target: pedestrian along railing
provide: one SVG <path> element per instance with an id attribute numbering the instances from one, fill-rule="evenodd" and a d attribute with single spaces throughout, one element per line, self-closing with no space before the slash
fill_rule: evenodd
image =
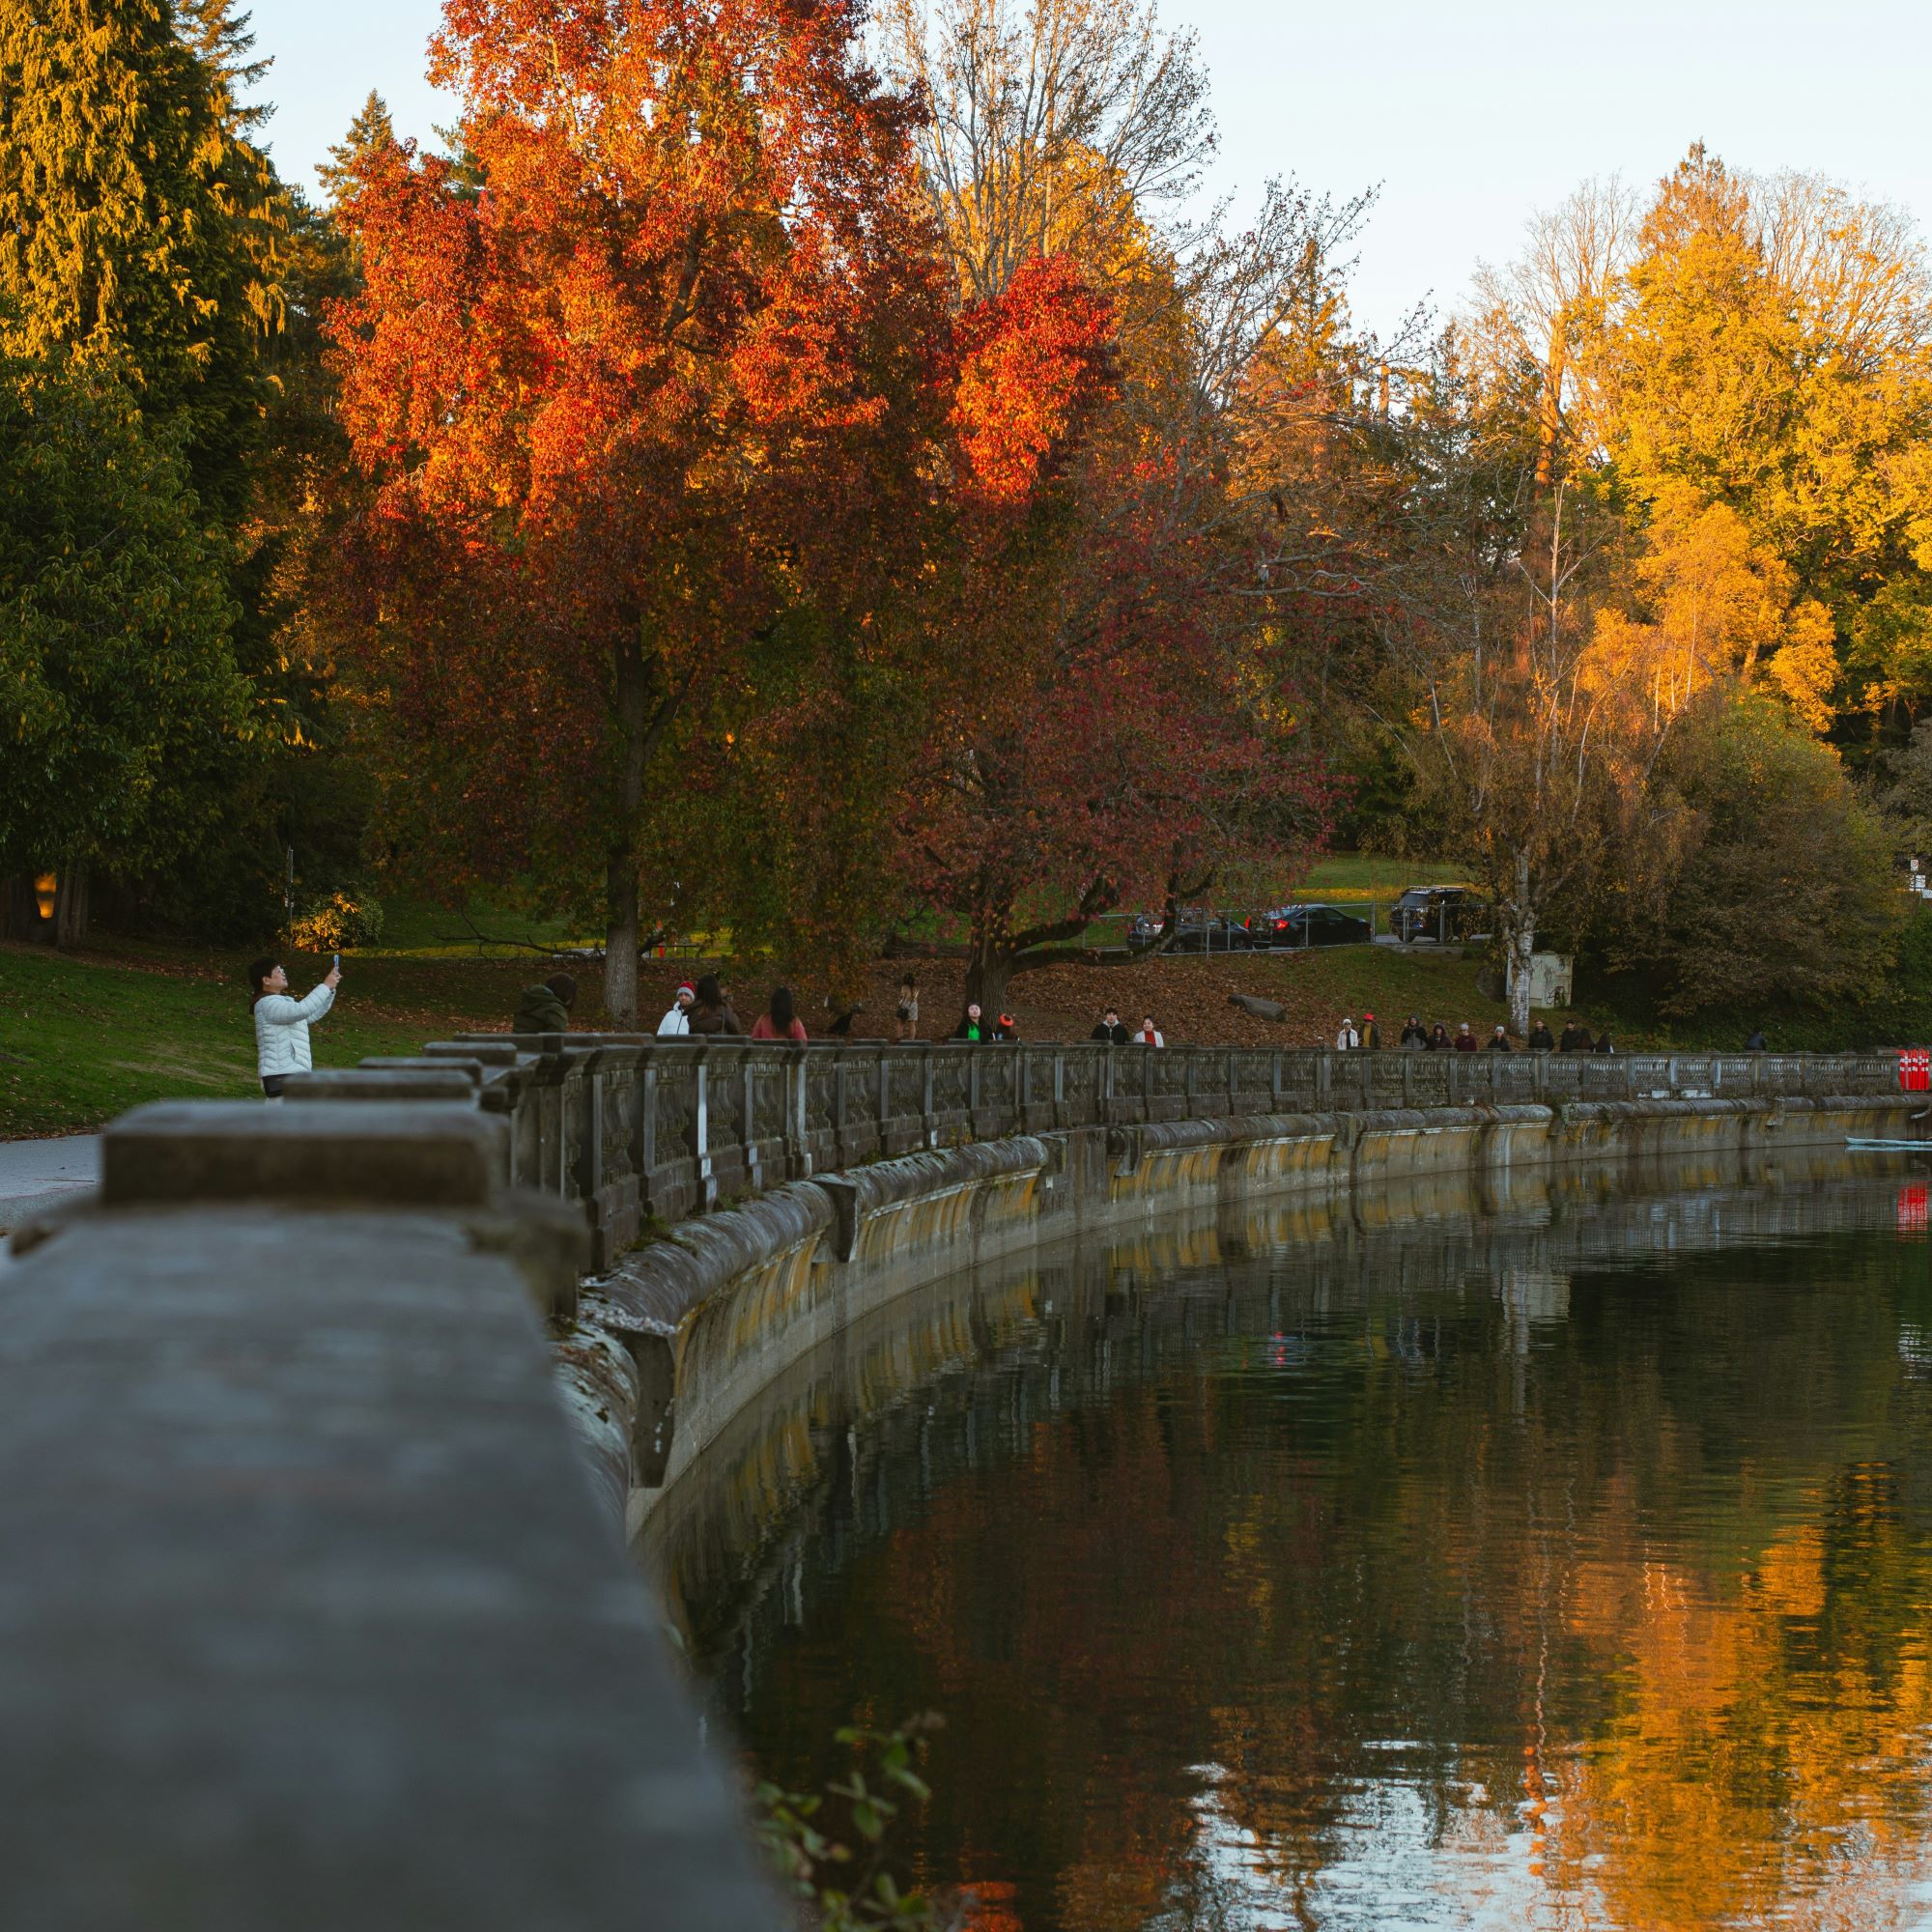
<path id="1" fill-rule="evenodd" d="M 923 1151 L 1026 1133 L 1246 1116 L 1539 1103 L 1886 1095 L 1902 1087 L 1898 1055 L 1477 1054 L 1069 1044 L 762 1043 L 613 1035 L 506 1036 L 462 1035 L 408 1061 L 368 1060 L 357 1073 L 298 1076 L 290 1097 L 366 1097 L 372 1074 L 402 1095 L 467 1077 L 485 1108 L 510 1118 L 512 1180 L 586 1203 L 601 1264 L 646 1232 L 790 1180 Z"/>

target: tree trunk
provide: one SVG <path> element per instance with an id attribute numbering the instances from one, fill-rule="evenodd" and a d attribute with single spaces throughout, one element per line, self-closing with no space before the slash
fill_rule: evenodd
<path id="1" fill-rule="evenodd" d="M 964 996 L 967 1005 L 978 1001 L 985 1018 L 991 1022 L 1005 1008 L 1012 973 L 1013 959 L 1011 954 L 993 945 L 976 945 L 968 963 Z"/>
<path id="2" fill-rule="evenodd" d="M 1506 936 L 1509 962 L 1508 986 L 1512 1032 L 1520 1038 L 1526 1037 L 1530 1023 L 1532 978 L 1531 966 L 1536 929 L 1536 914 L 1529 897 L 1529 863 L 1527 854 L 1518 854 L 1516 862 L 1516 900 L 1508 910 Z"/>
<path id="3" fill-rule="evenodd" d="M 84 944 L 88 935 L 90 893 L 87 868 L 78 863 L 62 867 L 57 880 L 54 913 L 54 944 L 61 949 L 74 949 Z"/>
<path id="4" fill-rule="evenodd" d="M 636 838 L 645 771 L 653 734 L 648 724 L 652 682 L 639 633 L 635 630 L 614 653 L 614 707 L 618 748 L 616 796 L 613 802 L 617 831 L 607 861 L 607 915 L 603 1003 L 608 1020 L 616 1031 L 637 1031 L 639 919 Z"/>
<path id="5" fill-rule="evenodd" d="M 41 917 L 35 873 L 27 872 L 6 878 L 0 901 L 0 936 L 18 941 L 39 941 L 48 937 L 45 921 Z"/>
<path id="6" fill-rule="evenodd" d="M 627 845 L 611 855 L 607 873 L 607 915 L 604 979 L 604 1005 L 607 1017 L 614 1030 L 628 1033 L 638 1029 L 638 1009 L 639 897 L 634 846 Z"/>
<path id="7" fill-rule="evenodd" d="M 1551 320 L 1540 414 L 1536 480 L 1539 490 L 1549 490 L 1555 477 L 1557 449 L 1561 432 L 1561 390 L 1565 374 L 1567 336 L 1567 310 L 1560 305 Z"/>

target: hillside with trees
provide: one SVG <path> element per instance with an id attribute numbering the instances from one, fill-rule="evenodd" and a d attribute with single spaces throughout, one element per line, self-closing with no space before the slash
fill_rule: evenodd
<path id="1" fill-rule="evenodd" d="M 331 153 L 319 204 L 275 172 L 261 132 L 273 84 L 232 0 L 0 0 L 0 857 L 8 935 L 81 946 L 93 925 L 235 945 L 268 940 L 302 906 L 472 895 L 603 935 L 603 1011 L 635 1024 L 640 948 L 694 934 L 818 982 L 859 987 L 881 956 L 946 955 L 989 1006 L 1027 974 L 1081 963 L 1096 919 L 1281 902 L 1325 851 L 1423 855 L 1462 872 L 1492 902 L 1496 964 L 1568 951 L 1621 1008 L 1672 1025 L 1775 1010 L 1822 1039 L 1899 1037 L 1932 1020 L 1932 942 L 1903 864 L 1932 838 L 1932 295 L 1921 237 L 1899 212 L 1811 175 L 1741 176 L 1696 144 L 1647 185 L 1597 181 L 1530 221 L 1517 260 L 1472 269 L 1466 297 L 1379 341 L 1350 316 L 1349 268 L 1375 195 L 1275 182 L 1242 224 L 1201 194 L 1216 133 L 1199 52 L 1141 0 L 885 0 L 881 6 L 447 0 L 433 73 L 462 103 L 439 149 L 401 139 L 375 93 Z"/>

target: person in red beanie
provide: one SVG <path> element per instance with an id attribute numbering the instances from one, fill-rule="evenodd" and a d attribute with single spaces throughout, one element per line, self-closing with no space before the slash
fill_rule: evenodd
<path id="1" fill-rule="evenodd" d="M 691 1032 L 689 1013 L 695 998 L 695 987 L 690 981 L 680 982 L 676 990 L 674 1003 L 660 1021 L 656 1030 L 658 1037 L 687 1037 Z"/>

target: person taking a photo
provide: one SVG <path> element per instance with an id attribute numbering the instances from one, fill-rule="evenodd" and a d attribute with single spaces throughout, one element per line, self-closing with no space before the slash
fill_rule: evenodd
<path id="1" fill-rule="evenodd" d="M 289 980 L 282 963 L 268 955 L 254 961 L 249 968 L 252 1009 L 258 1052 L 258 1072 L 266 1098 L 280 1099 L 288 1074 L 312 1068 L 309 1026 L 329 1011 L 341 975 L 339 961 L 304 998 L 298 1000 L 288 995 Z"/>

